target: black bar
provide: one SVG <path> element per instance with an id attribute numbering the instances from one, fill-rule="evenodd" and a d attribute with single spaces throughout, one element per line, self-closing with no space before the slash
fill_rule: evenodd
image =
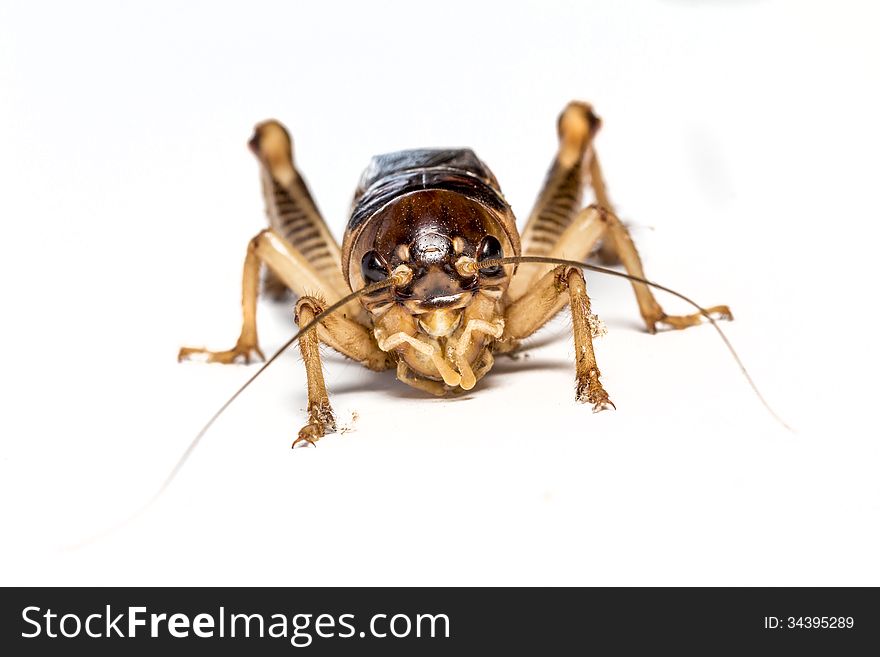
<path id="1" fill-rule="evenodd" d="M 674 654 L 714 654 L 744 649 L 751 653 L 855 655 L 880 648 L 880 596 L 875 588 L 504 588 L 131 588 L 3 588 L 0 615 L 4 655 L 53 654 L 75 648 L 93 655 L 116 655 L 144 649 L 160 655 L 192 655 L 194 649 L 219 654 L 327 654 L 444 655 L 466 650 L 512 651 L 516 654 L 645 654 L 644 650 Z M 260 621 L 255 617 L 248 621 L 252 637 L 244 637 L 244 620 L 230 621 L 233 614 L 262 615 L 264 638 L 258 638 Z M 135 627 L 135 638 L 116 636 L 128 633 L 129 607 L 146 607 L 134 617 L 146 623 Z M 170 633 L 166 619 L 181 613 L 174 631 L 190 636 L 176 639 Z M 66 614 L 76 614 L 65 620 L 64 631 L 73 635 L 79 620 L 79 635 L 71 639 L 60 636 L 60 619 Z M 88 628 L 94 634 L 111 633 L 110 639 L 86 637 L 85 621 L 94 613 Z M 151 637 L 151 614 L 166 614 L 156 622 L 157 638 Z M 195 636 L 194 620 L 203 613 L 198 628 L 202 634 L 213 633 L 211 639 Z M 294 618 L 299 625 L 296 648 L 291 643 Z M 279 635 L 283 627 L 286 637 L 268 637 L 271 627 Z M 219 639 L 221 615 L 225 637 Z M 424 615 L 436 616 L 431 637 L 431 620 Z M 47 630 L 59 634 L 57 638 L 47 637 Z M 106 627 L 109 604 L 111 627 Z M 238 636 L 230 637 L 230 623 Z M 21 636 L 37 632 L 33 639 Z"/>

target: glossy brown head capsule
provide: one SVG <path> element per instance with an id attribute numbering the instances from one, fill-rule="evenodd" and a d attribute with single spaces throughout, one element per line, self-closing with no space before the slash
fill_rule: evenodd
<path id="1" fill-rule="evenodd" d="M 480 284 L 479 276 L 463 274 L 455 266 L 461 256 L 476 260 L 518 253 L 519 241 L 512 215 L 492 175 L 471 151 L 406 151 L 376 158 L 361 181 L 343 249 L 343 264 L 350 285 L 355 288 L 377 280 L 364 263 L 383 263 L 389 272 L 401 264 L 413 269 L 412 279 L 407 286 L 393 289 L 386 294 L 416 313 L 445 308 L 461 308 L 467 303 Z M 506 287 L 507 276 L 492 282 L 495 289 Z M 484 275 L 498 277 L 504 273 L 498 268 Z"/>

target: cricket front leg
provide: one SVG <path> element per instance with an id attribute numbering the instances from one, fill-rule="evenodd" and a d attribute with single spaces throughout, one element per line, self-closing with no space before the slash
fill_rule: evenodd
<path id="1" fill-rule="evenodd" d="M 382 350 L 370 330 L 358 322 L 342 316 L 337 312 L 322 318 L 314 329 L 306 332 L 299 338 L 299 344 L 306 370 L 307 380 L 309 422 L 299 432 L 293 446 L 313 444 L 324 435 L 336 431 L 336 424 L 324 378 L 319 348 L 321 343 L 326 344 L 345 356 L 374 371 L 380 371 L 392 368 L 396 362 L 393 355 Z M 326 305 L 314 297 L 304 296 L 296 303 L 295 320 L 301 331 L 326 309 Z"/>
<path id="2" fill-rule="evenodd" d="M 591 403 L 595 412 L 615 407 L 600 381 L 600 372 L 596 362 L 592 338 L 600 334 L 600 323 L 592 313 L 583 275 L 579 269 L 558 266 L 543 276 L 533 285 L 528 293 L 510 305 L 505 314 L 504 332 L 500 340 L 502 347 L 506 343 L 515 344 L 537 331 L 568 303 L 571 309 L 576 359 L 576 401 L 584 403 Z"/>
<path id="3" fill-rule="evenodd" d="M 591 313 L 591 303 L 587 294 L 585 280 L 581 270 L 571 268 L 566 275 L 573 326 L 576 366 L 576 398 L 579 402 L 592 404 L 594 411 L 601 411 L 614 406 L 600 381 L 600 372 L 597 365 L 592 339 L 595 334 L 599 334 L 601 327 L 596 316 Z"/>
<path id="4" fill-rule="evenodd" d="M 308 398 L 308 424 L 301 428 L 292 446 L 308 443 L 312 445 L 323 436 L 336 431 L 336 421 L 330 403 L 323 375 L 317 330 L 311 330 L 303 334 L 299 339 L 299 345 L 306 371 Z M 300 329 L 312 322 L 321 311 L 320 305 L 312 298 L 304 297 L 296 305 L 296 321 Z"/>

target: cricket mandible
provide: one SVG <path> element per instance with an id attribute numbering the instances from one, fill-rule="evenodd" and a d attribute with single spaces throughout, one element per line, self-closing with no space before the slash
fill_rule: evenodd
<path id="1" fill-rule="evenodd" d="M 470 149 L 410 150 L 375 156 L 360 178 L 341 248 L 334 239 L 294 161 L 291 135 L 273 119 L 257 125 L 249 146 L 259 163 L 269 227 L 249 241 L 244 267 L 242 297 L 243 325 L 235 347 L 221 352 L 184 346 L 178 360 L 199 357 L 213 363 L 249 362 L 255 357 L 264 358 L 257 341 L 256 310 L 263 266 L 262 292 L 280 298 L 289 290 L 296 294 L 295 320 L 300 330 L 263 368 L 293 342 L 298 340 L 307 376 L 308 418 L 292 445 L 313 443 L 337 427 L 323 375 L 319 341 L 373 371 L 395 369 L 399 381 L 433 395 L 443 396 L 473 389 L 492 368 L 495 355 L 512 353 L 567 305 L 571 314 L 575 349 L 576 399 L 598 411 L 614 406 L 602 383 L 592 343 L 600 325 L 593 314 L 582 269 L 590 269 L 629 278 L 647 331 L 654 333 L 659 326 L 682 330 L 708 319 L 719 330 L 714 318 L 731 319 L 728 306 L 701 307 L 684 296 L 647 280 L 635 245 L 610 203 L 593 141 L 602 123 L 587 103 L 571 101 L 557 118 L 559 147 L 522 233 L 493 173 Z M 691 315 L 668 315 L 656 300 L 651 287 L 670 291 L 699 309 Z M 622 264 L 626 274 L 583 262 L 594 255 L 605 264 Z M 582 208 L 585 187 L 592 188 L 596 203 Z"/>

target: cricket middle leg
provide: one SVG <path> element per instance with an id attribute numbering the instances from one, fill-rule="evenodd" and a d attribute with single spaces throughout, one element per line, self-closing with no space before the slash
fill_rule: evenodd
<path id="1" fill-rule="evenodd" d="M 547 255 L 551 257 L 575 260 L 584 260 L 590 255 L 601 240 L 614 245 L 614 250 L 629 275 L 642 279 L 646 278 L 639 254 L 624 224 L 609 210 L 598 205 L 592 205 L 580 211 L 575 219 L 561 235 Z M 631 281 L 641 314 L 649 333 L 655 333 L 658 325 L 665 325 L 673 329 L 682 329 L 699 324 L 703 319 L 702 313 L 683 315 L 668 315 L 657 301 L 650 287 L 643 283 Z M 726 305 L 718 305 L 705 309 L 719 319 L 732 319 L 732 313 Z"/>
<path id="2" fill-rule="evenodd" d="M 330 303 L 335 302 L 339 297 L 334 288 L 329 285 L 323 275 L 293 246 L 273 229 L 264 229 L 249 242 L 242 275 L 242 326 L 238 340 L 233 348 L 226 350 L 214 351 L 203 348 L 187 347 L 181 348 L 178 355 L 179 362 L 197 356 L 203 357 L 209 362 L 229 364 L 242 360 L 249 363 L 253 357 L 265 358 L 259 348 L 256 321 L 256 311 L 260 280 L 260 269 L 263 264 L 292 291 L 299 296 L 304 296 L 308 293 L 319 293 Z M 341 318 L 356 317 L 362 311 L 356 299 L 339 311 Z"/>
<path id="3" fill-rule="evenodd" d="M 668 315 L 657 301 L 650 287 L 643 283 L 631 281 L 641 314 L 648 332 L 655 333 L 659 324 L 674 329 L 683 329 L 700 324 L 705 317 L 701 312 L 685 315 Z M 642 279 L 646 278 L 638 251 L 627 229 L 617 216 L 608 210 L 600 209 L 605 215 L 606 221 L 607 241 L 614 244 L 615 255 L 619 258 L 628 274 Z M 732 320 L 733 316 L 727 305 L 715 305 L 705 310 L 717 319 Z"/>

